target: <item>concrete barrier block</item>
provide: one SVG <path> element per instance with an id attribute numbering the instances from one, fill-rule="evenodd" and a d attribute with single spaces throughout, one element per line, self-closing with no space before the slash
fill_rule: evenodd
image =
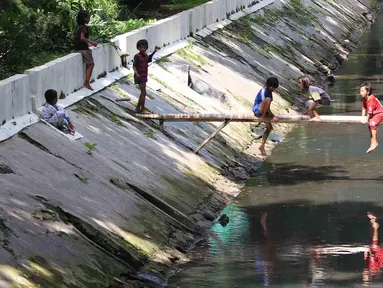
<path id="1" fill-rule="evenodd" d="M 77 53 L 73 53 L 60 58 L 59 58 L 44 65 L 30 69 L 24 72 L 29 75 L 30 89 L 30 96 L 34 98 L 35 107 L 33 109 L 41 107 L 45 102 L 44 94 L 47 89 L 55 89 L 59 94 L 64 93 L 66 96 L 82 86 L 84 78 L 82 64 L 83 63 L 81 54 Z"/>
<path id="2" fill-rule="evenodd" d="M 93 59 L 94 57 L 95 66 L 92 75 L 92 79 L 94 80 L 98 79 L 108 72 L 109 67 L 110 45 L 108 44 L 102 44 L 97 47 L 93 49 L 92 48 Z"/>
<path id="3" fill-rule="evenodd" d="M 171 20 L 171 25 L 170 29 L 172 30 L 172 42 L 169 43 L 171 44 L 178 41 L 182 39 L 181 32 L 182 19 L 180 14 L 177 14 L 173 16 Z"/>
<path id="4" fill-rule="evenodd" d="M 1 101 L 0 110 L 0 126 L 6 123 L 5 122 L 13 119 L 17 117 L 25 115 L 31 112 L 31 100 L 29 96 L 29 79 L 28 75 L 18 74 L 8 78 L 0 81 L 0 103 Z"/>
<path id="5" fill-rule="evenodd" d="M 204 7 L 203 11 L 204 15 L 204 27 L 205 27 L 214 23 L 215 22 L 214 17 L 215 17 L 214 12 L 214 4 L 213 2 L 209 2 L 203 5 Z"/>
<path id="6" fill-rule="evenodd" d="M 120 58 L 121 53 L 125 53 L 126 51 L 126 49 L 122 49 L 120 45 L 120 41 L 121 40 L 117 39 L 113 41 L 114 44 L 122 50 L 119 50 L 116 48 L 112 46 L 110 46 L 109 51 L 109 65 L 107 73 L 108 72 L 114 71 L 117 69 L 121 67 L 121 56 Z"/>
<path id="7" fill-rule="evenodd" d="M 190 11 L 188 10 L 180 13 L 179 12 L 180 20 L 180 38 L 181 40 L 184 39 L 190 35 Z"/>
<path id="8" fill-rule="evenodd" d="M 156 45 L 157 46 L 163 47 L 164 43 L 162 42 L 164 42 L 162 33 L 164 33 L 163 27 L 162 23 L 156 23 L 152 25 L 146 30 L 146 38 L 148 41 L 149 47 L 149 51 L 152 51 Z"/>
<path id="9" fill-rule="evenodd" d="M 192 9 L 191 10 L 191 32 L 194 33 L 203 29 L 204 25 L 204 6 L 200 6 Z"/>
<path id="10" fill-rule="evenodd" d="M 71 85 L 69 93 L 71 93 L 81 88 L 83 84 L 85 78 L 85 74 L 83 70 L 83 62 L 82 55 L 79 53 L 71 53 L 72 57 L 70 58 L 71 60 L 71 68 L 72 66 L 70 77 L 71 81 Z"/>
<path id="11" fill-rule="evenodd" d="M 236 0 L 225 0 L 226 4 L 226 14 L 229 15 L 230 15 L 236 12 Z"/>

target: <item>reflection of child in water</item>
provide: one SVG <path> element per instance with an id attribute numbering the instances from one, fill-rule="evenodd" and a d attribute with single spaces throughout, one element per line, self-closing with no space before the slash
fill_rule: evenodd
<path id="1" fill-rule="evenodd" d="M 369 282 L 372 280 L 372 276 L 377 276 L 381 271 L 383 267 L 383 248 L 379 246 L 378 239 L 378 233 L 379 225 L 377 221 L 377 217 L 369 211 L 367 215 L 370 220 L 373 230 L 372 243 L 368 251 L 364 252 L 365 269 L 363 275 L 363 282 Z"/>

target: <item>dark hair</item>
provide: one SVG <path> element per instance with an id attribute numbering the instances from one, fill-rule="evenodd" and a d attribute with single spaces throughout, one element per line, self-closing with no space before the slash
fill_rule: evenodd
<path id="1" fill-rule="evenodd" d="M 368 95 L 371 95 L 372 93 L 372 87 L 371 83 L 367 82 L 365 82 L 361 84 L 360 87 L 360 88 L 364 87 L 368 93 Z"/>
<path id="2" fill-rule="evenodd" d="M 56 90 L 50 89 L 46 91 L 44 95 L 47 103 L 50 104 L 56 99 L 58 98 L 58 94 Z"/>
<path id="3" fill-rule="evenodd" d="M 77 24 L 80 25 L 84 25 L 86 21 L 84 20 L 90 16 L 90 13 L 89 12 L 85 10 L 82 10 L 78 12 L 76 19 Z"/>
<path id="4" fill-rule="evenodd" d="M 270 87 L 275 88 L 275 89 L 279 87 L 279 80 L 275 77 L 269 77 L 266 81 L 266 87 Z"/>
<path id="5" fill-rule="evenodd" d="M 298 82 L 299 80 L 302 84 L 302 88 L 305 92 L 309 91 L 309 87 L 310 87 L 313 81 L 311 77 L 306 75 L 304 76 L 302 76 L 298 78 Z"/>
<path id="6" fill-rule="evenodd" d="M 138 50 L 139 46 L 144 45 L 147 49 L 148 47 L 148 41 L 146 39 L 142 39 L 138 41 L 137 44 L 137 48 Z"/>

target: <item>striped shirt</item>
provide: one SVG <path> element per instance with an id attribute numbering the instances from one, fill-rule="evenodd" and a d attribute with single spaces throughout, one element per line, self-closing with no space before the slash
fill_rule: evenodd
<path id="1" fill-rule="evenodd" d="M 152 59 L 155 52 L 151 53 L 153 54 L 148 55 L 146 54 L 144 55 L 140 53 L 136 54 L 134 57 L 133 67 L 136 68 L 138 74 L 140 75 L 139 80 L 140 83 L 144 83 L 148 81 L 148 63 L 152 62 Z"/>

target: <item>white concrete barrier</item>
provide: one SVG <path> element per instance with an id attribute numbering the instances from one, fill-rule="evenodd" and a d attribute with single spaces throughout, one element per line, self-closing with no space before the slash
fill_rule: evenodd
<path id="1" fill-rule="evenodd" d="M 115 49 L 108 44 L 102 44 L 94 48 L 90 48 L 92 49 L 92 53 L 95 65 L 92 75 L 92 80 L 95 80 L 105 76 L 109 72 L 110 64 L 109 66 L 110 56 L 110 48 Z"/>
<path id="2" fill-rule="evenodd" d="M 25 115 L 31 112 L 31 101 L 29 97 L 29 79 L 27 75 L 18 74 L 4 80 L 0 81 L 0 103 L 1 101 L 0 110 L 0 126 L 13 119 L 17 117 Z"/>
<path id="3" fill-rule="evenodd" d="M 56 89 L 60 95 L 62 93 L 67 95 L 82 87 L 84 77 L 83 73 L 82 58 L 81 54 L 73 53 L 68 55 L 47 63 L 41 66 L 26 70 L 25 73 L 29 75 L 29 79 L 30 87 L 29 96 L 34 98 L 33 102 L 35 106 L 33 109 L 41 107 L 45 102 L 44 94 L 47 89 Z"/>

